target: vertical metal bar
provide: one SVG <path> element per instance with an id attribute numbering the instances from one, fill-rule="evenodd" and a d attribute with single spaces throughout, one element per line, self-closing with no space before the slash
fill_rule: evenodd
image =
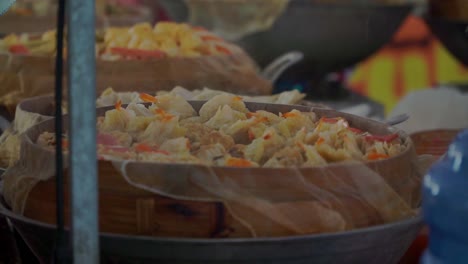
<path id="1" fill-rule="evenodd" d="M 67 242 L 65 238 L 64 221 L 64 194 L 63 175 L 64 177 L 63 166 L 62 140 L 57 140 L 56 143 L 56 211 L 57 227 L 55 257 L 55 263 L 65 263 L 67 260 Z M 63 134 L 62 109 L 63 69 L 63 50 L 65 18 L 65 0 L 58 1 L 57 20 L 57 50 L 55 70 L 55 130 L 57 139 L 61 139 Z"/>
<path id="2" fill-rule="evenodd" d="M 69 93 L 69 104 L 70 122 L 69 127 L 70 141 L 70 155 L 72 199 L 72 243 L 74 263 L 80 264 L 85 263 L 90 264 L 99 263 L 98 206 L 96 138 L 96 94 L 95 90 L 96 80 L 95 49 L 95 0 L 69 0 L 68 19 L 68 39 L 69 77 L 68 81 Z"/>

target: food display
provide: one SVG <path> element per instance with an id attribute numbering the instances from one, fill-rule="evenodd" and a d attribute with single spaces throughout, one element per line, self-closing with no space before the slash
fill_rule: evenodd
<path id="1" fill-rule="evenodd" d="M 143 23 L 137 24 L 131 27 L 110 27 L 96 34 L 96 51 L 99 58 L 105 60 L 134 59 L 160 59 L 166 57 L 194 57 L 214 55 L 232 55 L 238 48 L 213 34 L 201 28 L 192 27 L 186 24 L 180 24 L 169 22 L 159 22 L 154 27 L 147 23 Z M 14 54 L 36 55 L 53 56 L 56 51 L 56 33 L 53 29 L 40 35 L 28 34 L 11 34 L 3 38 L 0 44 L 0 50 Z"/>
<path id="2" fill-rule="evenodd" d="M 343 118 L 318 118 L 312 113 L 307 113 L 294 110 L 284 113 L 275 113 L 264 111 L 250 112 L 241 97 L 228 94 L 220 94 L 205 103 L 198 112 L 181 96 L 168 94 L 155 97 L 148 94 L 140 94 L 141 100 L 151 104 L 147 106 L 133 102 L 124 108 L 121 101 L 117 102 L 114 109 L 107 111 L 104 116 L 98 118 L 98 152 L 101 159 L 127 159 L 150 162 L 203 164 L 209 166 L 257 167 L 286 167 L 321 166 L 336 162 L 351 161 L 372 161 L 390 158 L 399 154 L 405 149 L 400 140 L 398 134 L 386 135 L 373 135 L 353 127 Z M 53 133 L 45 132 L 38 138 L 37 143 L 42 146 L 53 147 L 55 141 Z"/>
<path id="3" fill-rule="evenodd" d="M 31 98 L 20 103 L 16 109 L 15 114 L 15 119 L 12 127 L 3 133 L 0 137 L 0 167 L 7 168 L 14 164 L 19 158 L 19 145 L 20 135 L 29 128 L 45 120 L 52 118 L 55 108 L 52 96 L 43 96 L 39 97 Z M 277 94 L 265 96 L 241 96 L 245 102 L 270 103 L 274 104 L 299 105 L 309 105 L 313 107 L 327 108 L 324 106 L 306 101 L 304 101 L 305 94 L 301 93 L 296 90 L 287 91 Z M 145 102 L 140 97 L 140 92 L 118 92 L 109 87 L 96 99 L 96 107 L 114 106 L 119 101 L 123 104 L 137 104 Z M 227 92 L 206 88 L 191 91 L 179 86 L 171 90 L 155 92 L 157 96 L 166 95 L 180 96 L 187 100 L 197 101 L 200 100 L 209 100 L 218 95 L 227 94 L 234 95 Z M 68 108 L 68 102 L 62 102 L 62 112 L 66 115 Z"/>
<path id="4" fill-rule="evenodd" d="M 103 232 L 149 236 L 194 237 L 266 237 L 338 232 L 402 220 L 414 216 L 420 200 L 419 189 L 421 177 L 412 143 L 405 134 L 378 122 L 327 109 L 302 106 L 245 102 L 242 96 L 225 93 L 219 94 L 206 101 L 188 101 L 178 94 L 168 92 L 155 96 L 142 93 L 137 96 L 143 103 L 132 102 L 126 105 L 118 101 L 115 106 L 98 108 L 97 139 L 100 211 L 100 227 Z M 55 140 L 53 132 L 54 120 L 49 119 L 32 127 L 22 134 L 20 160 L 7 170 L 4 182 L 7 187 L 6 200 L 13 210 L 35 220 L 54 224 L 55 198 L 53 191 L 55 187 Z M 69 157 L 67 131 L 62 139 L 65 157 Z M 65 177 L 65 190 L 69 188 L 69 177 Z M 172 209 L 176 205 L 184 211 Z M 68 122 L 68 116 L 63 116 L 64 122 Z"/>
<path id="5" fill-rule="evenodd" d="M 181 96 L 186 100 L 197 101 L 207 101 L 212 99 L 213 97 L 224 94 L 228 94 L 232 96 L 240 96 L 244 102 L 249 102 L 266 103 L 279 104 L 292 105 L 304 103 L 303 100 L 307 95 L 296 90 L 286 91 L 272 95 L 256 96 L 249 96 L 230 93 L 219 90 L 215 90 L 205 87 L 203 89 L 189 90 L 178 85 L 171 90 L 156 92 L 156 96 L 166 95 Z M 141 93 L 135 92 L 116 92 L 112 87 L 108 87 L 97 99 L 96 104 L 97 107 L 113 106 L 119 101 L 123 104 L 138 103 L 142 103 L 145 101 L 140 97 Z"/>
<path id="6" fill-rule="evenodd" d="M 220 38 L 208 31 L 182 23 L 161 22 L 153 26 L 147 23 L 142 23 L 129 27 L 110 27 L 96 32 L 96 63 L 97 75 L 96 92 L 100 93 L 110 86 L 120 92 L 131 90 L 152 93 L 158 91 L 169 90 L 177 86 L 182 86 L 189 90 L 203 89 L 203 87 L 239 94 L 252 95 L 270 95 L 272 91 L 272 83 L 261 76 L 258 66 L 242 49 Z M 10 34 L 0 40 L 0 104 L 13 112 L 19 102 L 26 98 L 43 95 L 51 93 L 55 82 L 55 75 L 56 32 L 52 30 L 41 34 Z M 65 48 L 64 53 L 66 61 L 67 50 Z"/>

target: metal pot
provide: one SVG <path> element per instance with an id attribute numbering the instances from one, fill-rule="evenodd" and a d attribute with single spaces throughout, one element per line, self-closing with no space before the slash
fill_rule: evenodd
<path id="1" fill-rule="evenodd" d="M 409 3 L 396 5 L 380 4 L 370 1 L 356 0 L 338 4 L 325 4 L 310 0 L 292 0 L 286 10 L 278 19 L 270 30 L 256 33 L 247 36 L 236 42 L 241 46 L 262 66 L 264 66 L 278 56 L 290 50 L 296 50 L 304 53 L 305 57 L 303 61 L 286 72 L 286 78 L 307 78 L 320 77 L 326 73 L 340 70 L 345 67 L 350 66 L 372 54 L 389 41 L 402 22 L 413 9 L 414 5 Z M 188 17 L 187 9 L 182 0 L 160 0 L 161 5 L 168 11 L 171 18 L 177 21 L 187 21 Z"/>

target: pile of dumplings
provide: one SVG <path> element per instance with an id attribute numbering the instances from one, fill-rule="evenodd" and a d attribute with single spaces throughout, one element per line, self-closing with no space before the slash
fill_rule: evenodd
<path id="1" fill-rule="evenodd" d="M 158 59 L 166 57 L 196 57 L 214 55 L 231 55 L 241 51 L 241 49 L 235 45 L 227 42 L 213 33 L 199 27 L 194 27 L 185 23 L 163 22 L 158 22 L 154 26 L 148 23 L 140 23 L 136 24 L 131 27 L 110 27 L 96 33 L 96 55 L 103 60 L 112 61 L 126 59 Z M 0 51 L 16 54 L 31 55 L 53 56 L 56 52 L 56 30 L 51 30 L 41 34 L 9 34 L 0 40 Z"/>
<path id="2" fill-rule="evenodd" d="M 106 112 L 104 116 L 98 118 L 97 126 L 98 130 L 98 154 L 100 159 L 109 160 L 133 160 L 149 162 L 197 164 L 209 166 L 246 167 L 268 167 L 273 168 L 322 166 L 332 163 L 354 160 L 363 161 L 386 159 L 401 153 L 405 147 L 398 135 L 373 135 L 350 126 L 344 118 L 319 118 L 312 112 L 302 112 L 295 110 L 285 113 L 275 113 L 264 111 L 251 112 L 246 106 L 242 97 L 225 93 L 215 96 L 202 105 L 198 113 L 194 109 L 191 104 L 180 95 L 168 93 L 156 97 L 146 94 L 140 94 L 141 100 L 151 104 L 131 103 L 124 108 L 120 101 L 116 103 L 115 108 Z M 51 149 L 55 144 L 54 133 L 44 132 L 37 140 L 37 144 Z"/>

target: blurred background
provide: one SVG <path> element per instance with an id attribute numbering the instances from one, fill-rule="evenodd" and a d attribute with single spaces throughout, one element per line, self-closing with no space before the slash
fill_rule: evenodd
<path id="1" fill-rule="evenodd" d="M 277 59 L 296 51 L 302 54 L 301 60 L 288 66 L 274 80 L 274 93 L 295 89 L 307 94 L 307 100 L 325 104 L 336 109 L 371 118 L 382 120 L 404 113 L 410 115 L 410 120 L 401 125 L 409 134 L 437 129 L 458 129 L 468 127 L 468 0 L 242 0 L 220 1 L 197 0 L 96 0 L 97 27 L 101 28 L 132 25 L 143 22 L 155 23 L 163 21 L 185 22 L 203 27 L 240 46 L 254 59 L 260 69 L 264 69 Z M 56 2 L 47 0 L 20 0 L 4 15 L 0 17 L 0 34 L 4 36 L 10 33 L 38 33 L 54 28 L 56 23 Z M 420 237 L 413 246 L 417 256 L 427 241 Z M 414 258 L 405 263 L 416 263 Z M 6 252 L 14 252 L 6 247 Z"/>
<path id="2" fill-rule="evenodd" d="M 274 92 L 297 89 L 308 94 L 310 100 L 324 102 L 338 108 L 365 102 L 372 106 L 369 115 L 381 118 L 388 117 L 403 98 L 412 92 L 448 86 L 462 88 L 468 81 L 468 69 L 446 47 L 432 29 L 438 28 L 426 19 L 434 6 L 453 16 L 463 17 L 463 1 L 387 0 L 355 0 L 351 1 L 309 0 L 255 0 L 249 1 L 165 0 L 96 0 L 98 27 L 127 26 L 142 22 L 175 21 L 200 25 L 241 46 L 251 55 L 262 69 L 275 59 L 291 51 L 301 51 L 305 56 L 301 62 L 288 68 L 274 83 Z M 53 0 L 21 0 L 9 12 L 0 18 L 0 33 L 42 32 L 54 27 L 56 4 Z M 445 2 L 443 8 L 437 2 Z"/>

